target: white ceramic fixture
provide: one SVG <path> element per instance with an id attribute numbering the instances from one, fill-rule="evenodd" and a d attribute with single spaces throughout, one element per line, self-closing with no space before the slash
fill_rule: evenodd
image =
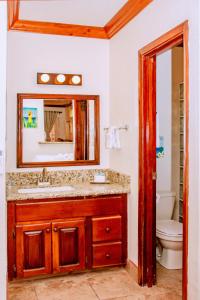
<path id="1" fill-rule="evenodd" d="M 60 192 L 73 191 L 74 189 L 74 187 L 70 186 L 61 186 L 57 187 L 44 187 L 28 188 L 20 189 L 19 188 L 18 193 L 24 194 L 41 193 L 51 193 Z"/>
<path id="2" fill-rule="evenodd" d="M 182 269 L 182 255 L 183 235 L 183 231 L 182 224 L 177 221 L 171 219 L 172 217 L 175 201 L 175 193 L 169 192 L 157 192 L 157 203 L 156 207 L 157 211 L 156 220 L 156 234 L 158 245 L 161 246 L 161 251 L 157 251 L 157 259 L 161 265 L 168 269 Z"/>

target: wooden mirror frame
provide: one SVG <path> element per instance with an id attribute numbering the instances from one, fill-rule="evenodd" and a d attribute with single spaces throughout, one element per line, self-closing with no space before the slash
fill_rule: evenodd
<path id="1" fill-rule="evenodd" d="M 99 119 L 100 121 L 99 114 L 99 95 L 83 95 L 61 94 L 36 94 L 18 93 L 17 96 L 17 167 L 20 168 L 48 167 L 74 166 L 85 165 L 96 165 L 100 164 L 100 128 Z M 54 99 L 79 100 L 94 100 L 95 102 L 94 108 L 95 120 L 95 147 L 94 160 L 83 160 L 63 161 L 41 162 L 23 162 L 23 136 L 22 132 L 23 128 L 23 99 L 50 99 Z"/>

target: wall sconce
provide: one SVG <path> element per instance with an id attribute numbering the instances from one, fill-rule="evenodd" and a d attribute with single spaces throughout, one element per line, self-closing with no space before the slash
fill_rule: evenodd
<path id="1" fill-rule="evenodd" d="M 41 84 L 58 85 L 66 85 L 81 86 L 82 84 L 82 75 L 78 74 L 68 74 L 46 73 L 37 73 L 37 84 Z"/>

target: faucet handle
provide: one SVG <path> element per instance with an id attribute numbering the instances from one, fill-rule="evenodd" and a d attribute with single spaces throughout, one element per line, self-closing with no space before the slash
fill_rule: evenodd
<path id="1" fill-rule="evenodd" d="M 46 177 L 47 173 L 47 168 L 45 166 L 42 171 L 42 174 L 43 178 Z"/>
<path id="2" fill-rule="evenodd" d="M 41 186 L 45 186 L 50 185 L 51 181 L 50 183 L 51 179 L 50 181 L 50 176 L 48 176 L 47 169 L 45 166 L 42 170 L 42 173 L 38 179 L 38 185 Z"/>

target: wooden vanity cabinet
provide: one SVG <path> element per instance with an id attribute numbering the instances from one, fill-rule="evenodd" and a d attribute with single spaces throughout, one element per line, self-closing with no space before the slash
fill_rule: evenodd
<path id="1" fill-rule="evenodd" d="M 121 194 L 119 195 L 110 195 L 94 197 L 65 198 L 30 200 L 17 200 L 8 202 L 8 275 L 10 280 L 14 278 L 24 278 L 41 275 L 50 274 L 54 274 L 101 267 L 125 265 L 127 257 L 127 194 Z"/>

